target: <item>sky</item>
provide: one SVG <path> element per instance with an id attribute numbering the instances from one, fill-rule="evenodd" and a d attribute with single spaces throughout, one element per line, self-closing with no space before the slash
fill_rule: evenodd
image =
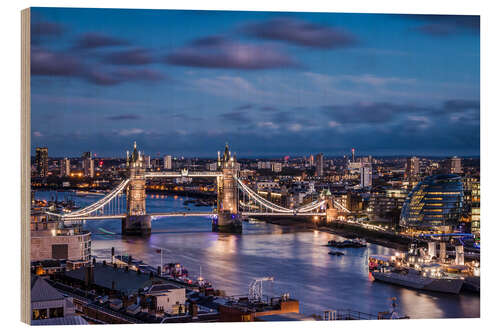
<path id="1" fill-rule="evenodd" d="M 328 156 L 346 155 L 353 146 L 359 154 L 381 156 L 393 155 L 478 156 L 480 151 L 480 16 L 260 12 L 138 10 L 56 8 L 31 8 L 31 83 L 32 151 L 38 146 L 48 146 L 50 157 L 79 156 L 86 150 L 103 157 L 123 156 L 136 140 L 139 149 L 154 157 L 169 154 L 187 156 L 212 157 L 228 143 L 238 156 L 302 156 L 322 152 Z"/>

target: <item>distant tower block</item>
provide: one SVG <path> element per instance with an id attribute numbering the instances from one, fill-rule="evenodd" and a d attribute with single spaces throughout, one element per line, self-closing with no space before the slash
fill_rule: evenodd
<path id="1" fill-rule="evenodd" d="M 436 249 L 436 242 L 429 242 L 428 245 L 428 255 L 432 258 L 437 256 Z"/>
<path id="2" fill-rule="evenodd" d="M 443 263 L 446 259 L 446 243 L 444 242 L 440 242 L 440 247 L 439 258 Z"/>
<path id="3" fill-rule="evenodd" d="M 455 247 L 456 251 L 456 256 L 455 261 L 456 265 L 464 265 L 465 260 L 464 253 L 464 249 L 463 245 L 459 245 Z"/>
<path id="4" fill-rule="evenodd" d="M 143 163 L 143 157 L 137 149 L 136 143 L 134 141 L 134 150 L 131 155 L 127 151 L 127 165 L 129 169 L 129 175 L 130 181 L 127 190 L 127 216 L 122 219 L 122 234 L 127 235 L 149 235 L 151 232 L 151 217 L 146 214 L 146 199 L 145 184 L 146 182 L 144 174 L 145 171 Z"/>
<path id="5" fill-rule="evenodd" d="M 213 223 L 213 230 L 220 232 L 234 232 L 238 233 L 242 231 L 241 217 L 238 211 L 238 195 L 235 177 L 237 174 L 237 165 L 235 156 L 232 156 L 227 143 L 225 149 L 222 160 L 219 153 L 217 164 L 223 175 L 217 178 L 218 197 L 217 202 L 217 206 L 218 218 Z"/>

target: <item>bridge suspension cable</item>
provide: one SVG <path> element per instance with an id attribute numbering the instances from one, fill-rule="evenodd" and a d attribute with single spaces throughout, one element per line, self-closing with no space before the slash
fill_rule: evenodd
<path id="1" fill-rule="evenodd" d="M 127 179 L 122 181 L 119 185 L 104 197 L 90 205 L 79 210 L 64 214 L 51 214 L 61 217 L 62 219 L 69 218 L 73 218 L 84 217 L 103 209 L 106 205 L 111 204 L 110 209 L 115 210 L 120 210 L 125 207 L 121 206 L 121 202 L 112 202 L 112 200 L 116 198 L 125 190 L 127 186 L 131 179 Z"/>

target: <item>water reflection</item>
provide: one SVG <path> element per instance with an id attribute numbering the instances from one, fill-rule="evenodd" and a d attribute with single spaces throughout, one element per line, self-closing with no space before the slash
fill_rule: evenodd
<path id="1" fill-rule="evenodd" d="M 269 287 L 274 294 L 288 292 L 299 300 L 301 311 L 307 314 L 318 313 L 326 309 L 351 309 L 372 313 L 388 310 L 393 296 L 397 297 L 401 307 L 400 311 L 412 318 L 479 317 L 479 297 L 471 294 L 451 295 L 421 292 L 368 280 L 367 257 L 371 254 L 394 254 L 395 250 L 371 244 L 366 249 L 343 249 L 344 256 L 328 256 L 329 249 L 324 245 L 331 239 L 342 240 L 339 236 L 317 231 L 297 231 L 290 227 L 284 227 L 263 223 L 244 223 L 242 235 L 225 235 L 211 232 L 211 219 L 194 217 L 157 218 L 153 222 L 153 232 L 148 239 L 121 236 L 121 221 L 115 220 L 86 222 L 86 228 L 92 231 L 92 253 L 103 258 L 110 258 L 110 247 L 115 247 L 119 254 L 126 253 L 143 260 L 154 266 L 160 265 L 161 259 L 155 248 L 164 248 L 163 262 L 180 262 L 187 268 L 192 276 L 197 277 L 201 265 L 204 277 L 213 283 L 215 287 L 225 290 L 228 295 L 240 295 L 245 294 L 252 279 L 264 276 L 274 276 L 275 282 Z M 205 211 L 211 208 L 186 205 L 175 196 L 160 198 L 148 196 L 147 207 L 150 212 L 180 211 L 187 207 L 194 211 Z M 90 204 L 96 198 L 72 196 L 81 207 Z M 50 199 L 54 192 L 37 192 L 36 198 Z M 104 234 L 99 228 L 117 233 L 113 235 Z M 72 194 L 58 192 L 59 199 Z"/>

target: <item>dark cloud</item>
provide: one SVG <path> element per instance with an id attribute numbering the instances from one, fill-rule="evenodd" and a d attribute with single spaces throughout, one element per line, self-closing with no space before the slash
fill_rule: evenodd
<path id="1" fill-rule="evenodd" d="M 291 18 L 275 18 L 264 22 L 252 24 L 245 27 L 244 30 L 247 34 L 264 39 L 282 41 L 297 45 L 318 48 L 324 48 L 331 49 L 348 47 L 357 43 L 357 38 L 351 33 L 345 30 L 307 22 Z"/>
<path id="2" fill-rule="evenodd" d="M 252 104 L 243 104 L 245 105 L 241 105 L 233 109 L 239 111 L 251 109 L 255 106 Z"/>
<path id="3" fill-rule="evenodd" d="M 82 49 L 92 49 L 104 47 L 117 46 L 128 45 L 128 42 L 122 39 L 110 36 L 100 33 L 87 33 L 82 36 L 77 40 L 76 47 Z"/>
<path id="4" fill-rule="evenodd" d="M 143 65 L 152 63 L 154 60 L 154 58 L 150 51 L 140 48 L 135 49 L 115 52 L 109 54 L 104 57 L 104 61 L 107 63 L 117 65 Z"/>
<path id="5" fill-rule="evenodd" d="M 31 52 L 31 74 L 34 75 L 61 76 L 75 76 L 82 75 L 84 71 L 84 66 L 78 58 L 68 54 L 60 52 L 52 52 L 42 48 L 36 47 L 32 47 Z"/>
<path id="6" fill-rule="evenodd" d="M 105 118 L 108 120 L 118 121 L 127 120 L 137 120 L 142 118 L 141 116 L 134 114 L 123 114 L 125 115 L 109 116 Z"/>
<path id="7" fill-rule="evenodd" d="M 157 71 L 152 70 L 148 69 L 121 69 L 115 70 L 109 72 L 96 70 L 92 70 L 86 74 L 86 78 L 91 82 L 98 85 L 116 85 L 121 83 L 130 82 L 135 82 L 139 81 L 144 82 L 154 82 L 159 81 L 165 79 L 165 75 Z"/>
<path id="8" fill-rule="evenodd" d="M 239 69 L 252 70 L 291 67 L 296 66 L 295 62 L 288 56 L 281 52 L 276 47 L 269 45 L 264 45 L 246 44 L 218 36 L 213 36 L 196 40 L 187 46 L 175 50 L 166 57 L 165 61 L 170 64 L 184 66 L 211 68 Z"/>
<path id="9" fill-rule="evenodd" d="M 106 68 L 95 66 L 90 66 L 86 64 L 79 58 L 68 53 L 49 51 L 45 49 L 37 47 L 33 47 L 31 51 L 31 74 L 37 76 L 57 76 L 72 77 L 82 79 L 97 85 L 115 85 L 127 82 L 154 82 L 166 79 L 165 75 L 157 71 L 148 69 L 129 69 L 121 68 L 117 70 L 107 70 Z"/>
<path id="10" fill-rule="evenodd" d="M 262 111 L 270 112 L 279 111 L 279 109 L 275 107 L 271 106 L 264 106 L 259 109 Z"/>
<path id="11" fill-rule="evenodd" d="M 251 121 L 250 117 L 248 116 L 248 112 L 244 111 L 232 111 L 234 112 L 230 112 L 224 113 L 219 115 L 219 117 L 226 121 L 234 122 L 235 123 L 247 123 Z"/>
<path id="12" fill-rule="evenodd" d="M 417 27 L 416 30 L 424 34 L 438 37 L 441 36 L 447 36 L 465 33 L 475 33 L 479 34 L 480 28 L 480 16 L 466 15 L 402 15 L 402 17 L 411 19 L 423 22 L 423 24 Z"/>
<path id="13" fill-rule="evenodd" d="M 31 37 L 34 38 L 42 36 L 59 36 L 63 34 L 66 30 L 64 26 L 58 23 L 45 21 L 41 21 L 39 22 L 35 22 L 31 24 Z"/>
<path id="14" fill-rule="evenodd" d="M 479 128 L 480 107 L 479 101 L 471 100 L 463 100 L 457 99 L 444 101 L 441 106 L 418 106 L 411 104 L 394 104 L 389 102 L 345 105 L 332 105 L 323 107 L 322 112 L 325 117 L 329 120 L 328 125 L 331 127 L 346 127 L 344 125 L 355 127 L 359 126 L 375 128 L 379 127 L 387 130 L 391 130 L 391 126 L 395 126 L 393 131 L 401 131 L 409 133 L 421 132 L 425 132 L 434 127 L 445 128 L 452 126 L 459 128 L 461 124 Z"/>
<path id="15" fill-rule="evenodd" d="M 458 100 L 449 100 L 444 103 L 444 105 L 443 109 L 446 111 L 456 112 L 459 111 L 474 110 L 479 111 L 480 109 L 480 101 L 456 99 Z"/>
<path id="16" fill-rule="evenodd" d="M 360 124 L 367 123 L 373 124 L 390 122 L 396 119 L 396 117 L 402 114 L 412 114 L 420 112 L 427 112 L 431 109 L 416 106 L 414 105 L 401 105 L 384 102 L 379 103 L 361 103 L 349 105 L 332 105 L 324 107 L 323 112 L 327 117 L 341 124 L 356 123 Z"/>

